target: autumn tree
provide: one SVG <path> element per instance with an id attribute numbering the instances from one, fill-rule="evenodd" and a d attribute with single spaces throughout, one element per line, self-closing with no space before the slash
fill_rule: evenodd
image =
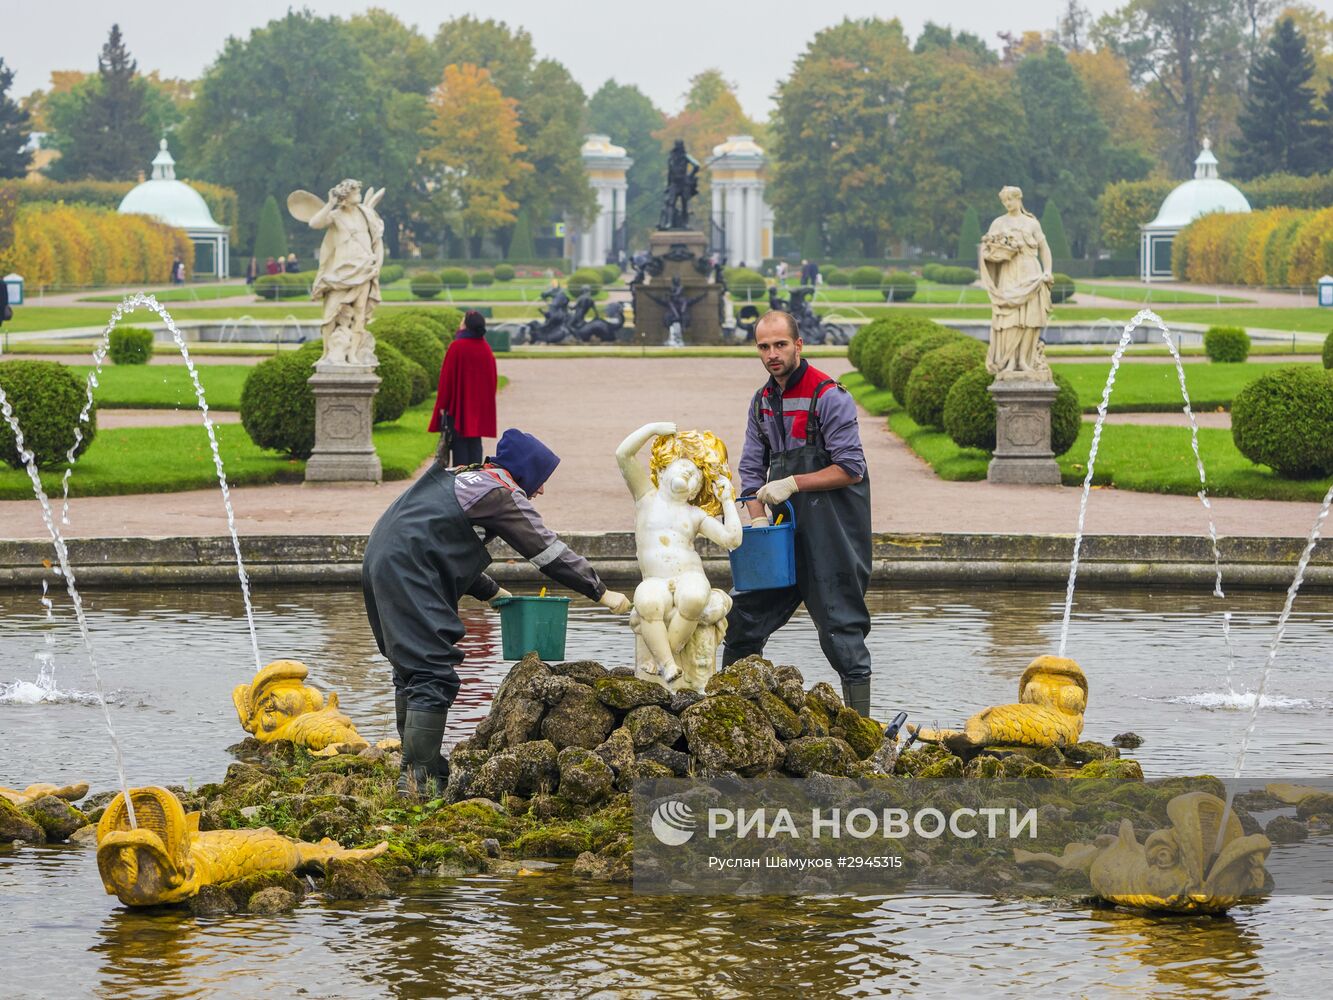
<path id="1" fill-rule="evenodd" d="M 1157 155 L 1162 143 L 1152 104 L 1131 79 L 1126 60 L 1106 47 L 1094 50 L 1071 52 L 1066 57 L 1080 78 L 1097 115 L 1108 130 L 1108 156 L 1113 161 L 1108 172 L 1110 176 L 1132 177 L 1139 169 L 1157 164 Z"/>
<path id="2" fill-rule="evenodd" d="M 667 118 L 663 125 L 655 134 L 664 156 L 676 139 L 683 140 L 687 151 L 702 163 L 711 156 L 714 147 L 722 143 L 731 135 L 746 134 L 754 136 L 761 146 L 765 144 L 764 129 L 744 113 L 732 84 L 716 69 L 708 69 L 692 78 L 680 113 Z M 699 176 L 701 193 L 707 193 L 708 174 L 706 170 Z"/>
<path id="3" fill-rule="evenodd" d="M 1269 173 L 1281 172 L 1306 175 L 1325 168 L 1316 122 L 1315 95 L 1311 83 L 1316 65 L 1303 36 L 1291 18 L 1283 18 L 1277 24 L 1267 45 L 1251 67 L 1245 106 L 1240 117 L 1241 136 L 1237 148 L 1236 173 L 1246 179 Z"/>
<path id="4" fill-rule="evenodd" d="M 513 224 L 518 203 L 510 192 L 533 168 L 519 157 L 525 150 L 518 137 L 517 101 L 504 96 L 490 80 L 489 72 L 471 64 L 445 66 L 442 80 L 430 96 L 432 118 L 427 128 L 428 143 L 421 157 L 430 170 L 430 213 L 439 224 L 461 237 L 470 251 L 475 251 L 484 232 Z"/>
<path id="5" fill-rule="evenodd" d="M 0 57 L 0 178 L 22 177 L 26 175 L 31 157 L 31 152 L 25 148 L 31 132 L 29 113 L 19 106 L 10 93 L 13 80 L 13 73 Z"/>

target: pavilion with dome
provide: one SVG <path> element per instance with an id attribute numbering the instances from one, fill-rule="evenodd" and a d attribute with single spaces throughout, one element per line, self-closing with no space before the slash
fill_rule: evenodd
<path id="1" fill-rule="evenodd" d="M 1194 177 L 1176 187 L 1163 202 L 1155 218 L 1141 228 L 1140 265 L 1141 279 L 1146 282 L 1172 279 L 1172 247 L 1176 236 L 1188 224 L 1205 215 L 1221 212 L 1232 213 L 1250 213 L 1251 207 L 1245 196 L 1236 186 L 1218 177 L 1218 160 L 1212 152 L 1209 140 L 1204 138 L 1202 151 L 1196 159 Z"/>
<path id="2" fill-rule="evenodd" d="M 118 207 L 119 213 L 147 215 L 186 232 L 195 247 L 194 276 L 229 277 L 229 229 L 214 220 L 206 202 L 199 192 L 175 176 L 175 162 L 168 150 L 167 138 L 162 138 L 158 154 L 152 161 L 152 175 L 127 193 Z"/>

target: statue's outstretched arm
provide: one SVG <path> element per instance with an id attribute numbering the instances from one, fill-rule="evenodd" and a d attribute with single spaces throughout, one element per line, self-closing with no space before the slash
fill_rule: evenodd
<path id="1" fill-rule="evenodd" d="M 660 435 L 668 435 L 676 433 L 676 424 L 669 422 L 657 422 L 644 425 L 627 436 L 618 447 L 616 453 L 617 463 L 624 479 L 633 497 L 637 501 L 653 490 L 651 479 L 637 460 L 637 454 L 650 439 Z"/>
<path id="2" fill-rule="evenodd" d="M 706 515 L 701 519 L 699 533 L 705 537 L 728 550 L 733 550 L 741 544 L 743 527 L 734 501 L 734 491 L 729 479 L 720 478 L 714 482 L 714 489 L 722 505 L 722 521 Z"/>

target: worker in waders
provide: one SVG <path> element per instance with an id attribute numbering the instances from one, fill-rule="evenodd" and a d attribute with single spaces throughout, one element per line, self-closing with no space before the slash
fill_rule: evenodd
<path id="1" fill-rule="evenodd" d="M 758 495 L 747 504 L 754 524 L 771 524 L 770 518 L 787 513 L 786 500 L 795 508 L 796 584 L 787 588 L 734 593 L 726 628 L 723 664 L 763 651 L 767 639 L 804 603 L 817 629 L 823 653 L 841 678 L 844 702 L 863 715 L 869 715 L 871 660 L 865 641 L 870 622 L 865 600 L 871 565 L 870 492 L 854 401 L 835 380 L 801 359 L 802 341 L 793 315 L 782 311 L 769 311 L 756 326 L 756 346 L 770 378 L 751 400 L 744 449 L 738 466 L 743 496 Z"/>
<path id="2" fill-rule="evenodd" d="M 402 744 L 402 769 L 398 785 L 399 793 L 433 798 L 442 795 L 450 767 L 441 747 L 448 713 L 460 687 L 457 667 L 465 657 L 458 644 L 466 631 L 456 611 L 464 594 L 488 602 L 511 595 L 484 572 L 492 560 L 485 545 L 498 536 L 548 577 L 618 614 L 628 614 L 631 604 L 625 595 L 607 589 L 586 559 L 569 549 L 542 521 L 529 499 L 540 494 L 560 459 L 533 436 L 511 428 L 498 439 L 495 456 L 483 464 L 449 469 L 437 462 L 386 510 L 374 527 L 367 542 L 363 564 L 363 591 L 370 625 L 380 651 L 392 663 L 397 725 Z"/>

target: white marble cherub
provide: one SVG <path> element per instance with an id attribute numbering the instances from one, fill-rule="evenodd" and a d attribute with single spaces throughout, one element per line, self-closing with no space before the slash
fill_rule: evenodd
<path id="1" fill-rule="evenodd" d="M 628 436 L 617 449 L 617 462 L 636 504 L 636 553 L 643 579 L 635 591 L 630 623 L 636 634 L 636 658 L 638 673 L 674 689 L 689 687 L 701 691 L 714 670 L 716 649 L 723 637 L 731 600 L 725 591 L 711 587 L 694 543 L 699 534 L 730 550 L 741 544 L 742 526 L 735 505 L 725 445 L 710 432 L 678 432 L 674 422 L 646 424 Z M 655 436 L 649 472 L 637 462 L 638 451 Z"/>

